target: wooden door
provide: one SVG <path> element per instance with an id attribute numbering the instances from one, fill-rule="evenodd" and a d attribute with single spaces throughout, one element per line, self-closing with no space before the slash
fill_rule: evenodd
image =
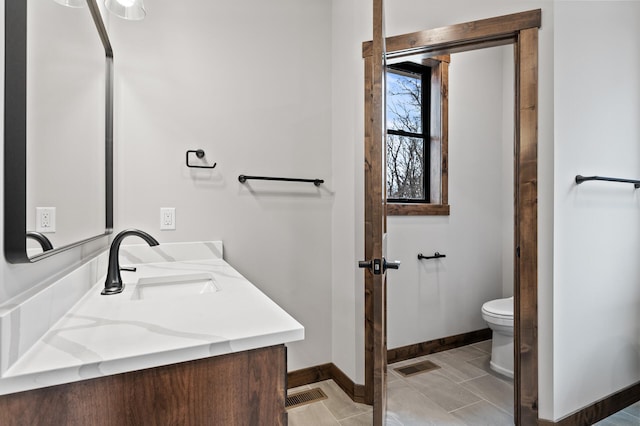
<path id="1" fill-rule="evenodd" d="M 364 167 L 365 191 L 365 260 L 360 266 L 365 268 L 365 311 L 368 313 L 365 318 L 367 334 L 365 348 L 365 401 L 373 406 L 373 425 L 383 425 L 386 415 L 386 293 L 386 262 L 384 258 L 384 235 L 386 231 L 386 195 L 384 179 L 385 173 L 385 133 L 384 125 L 385 97 L 385 62 L 383 0 L 373 0 L 373 54 L 366 61 L 365 82 L 365 105 L 365 162 Z"/>

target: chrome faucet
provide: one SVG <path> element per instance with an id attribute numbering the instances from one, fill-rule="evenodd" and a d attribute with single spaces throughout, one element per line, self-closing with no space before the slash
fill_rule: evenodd
<path id="1" fill-rule="evenodd" d="M 28 231 L 26 234 L 26 238 L 29 238 L 34 240 L 38 242 L 42 248 L 43 252 L 50 251 L 48 250 L 53 250 L 53 247 L 51 242 L 46 236 L 39 232 L 32 231 Z"/>
<path id="2" fill-rule="evenodd" d="M 111 245 L 109 257 L 107 277 L 105 283 L 105 287 L 101 293 L 103 295 L 108 295 L 117 294 L 123 291 L 124 285 L 121 278 L 119 260 L 119 248 L 121 243 L 124 238 L 130 235 L 138 236 L 145 240 L 150 246 L 155 246 L 159 245 L 157 240 L 145 232 L 135 229 L 129 229 L 119 232 L 114 238 Z"/>

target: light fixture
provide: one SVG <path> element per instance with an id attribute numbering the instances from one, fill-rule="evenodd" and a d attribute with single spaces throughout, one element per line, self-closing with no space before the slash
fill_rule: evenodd
<path id="1" fill-rule="evenodd" d="M 86 0 L 54 0 L 55 2 L 67 7 L 80 8 L 84 7 L 87 3 Z"/>
<path id="2" fill-rule="evenodd" d="M 144 7 L 143 0 L 104 0 L 106 8 L 112 13 L 126 20 L 140 20 L 144 19 L 146 15 L 146 11 Z M 64 6 L 75 8 L 81 8 L 87 5 L 87 0 L 54 0 L 55 2 Z"/>
<path id="3" fill-rule="evenodd" d="M 143 0 L 105 0 L 105 5 L 109 11 L 122 18 L 129 20 L 141 20 L 146 16 L 146 12 L 144 8 Z"/>

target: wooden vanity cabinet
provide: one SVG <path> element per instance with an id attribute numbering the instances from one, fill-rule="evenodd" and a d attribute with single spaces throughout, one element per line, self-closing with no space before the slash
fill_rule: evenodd
<path id="1" fill-rule="evenodd" d="M 284 345 L 269 347 L 120 374 L 0 396 L 0 425 L 80 425 L 84 426 L 103 425 L 225 425 L 288 425 L 285 407 L 286 381 L 286 349 Z"/>

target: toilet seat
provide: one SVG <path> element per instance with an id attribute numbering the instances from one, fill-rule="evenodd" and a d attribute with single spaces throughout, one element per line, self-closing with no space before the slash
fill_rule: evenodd
<path id="1" fill-rule="evenodd" d="M 513 326 L 513 320 L 514 316 L 513 311 L 513 297 L 492 300 L 483 304 L 482 309 L 482 314 L 486 321 L 505 326 Z"/>

